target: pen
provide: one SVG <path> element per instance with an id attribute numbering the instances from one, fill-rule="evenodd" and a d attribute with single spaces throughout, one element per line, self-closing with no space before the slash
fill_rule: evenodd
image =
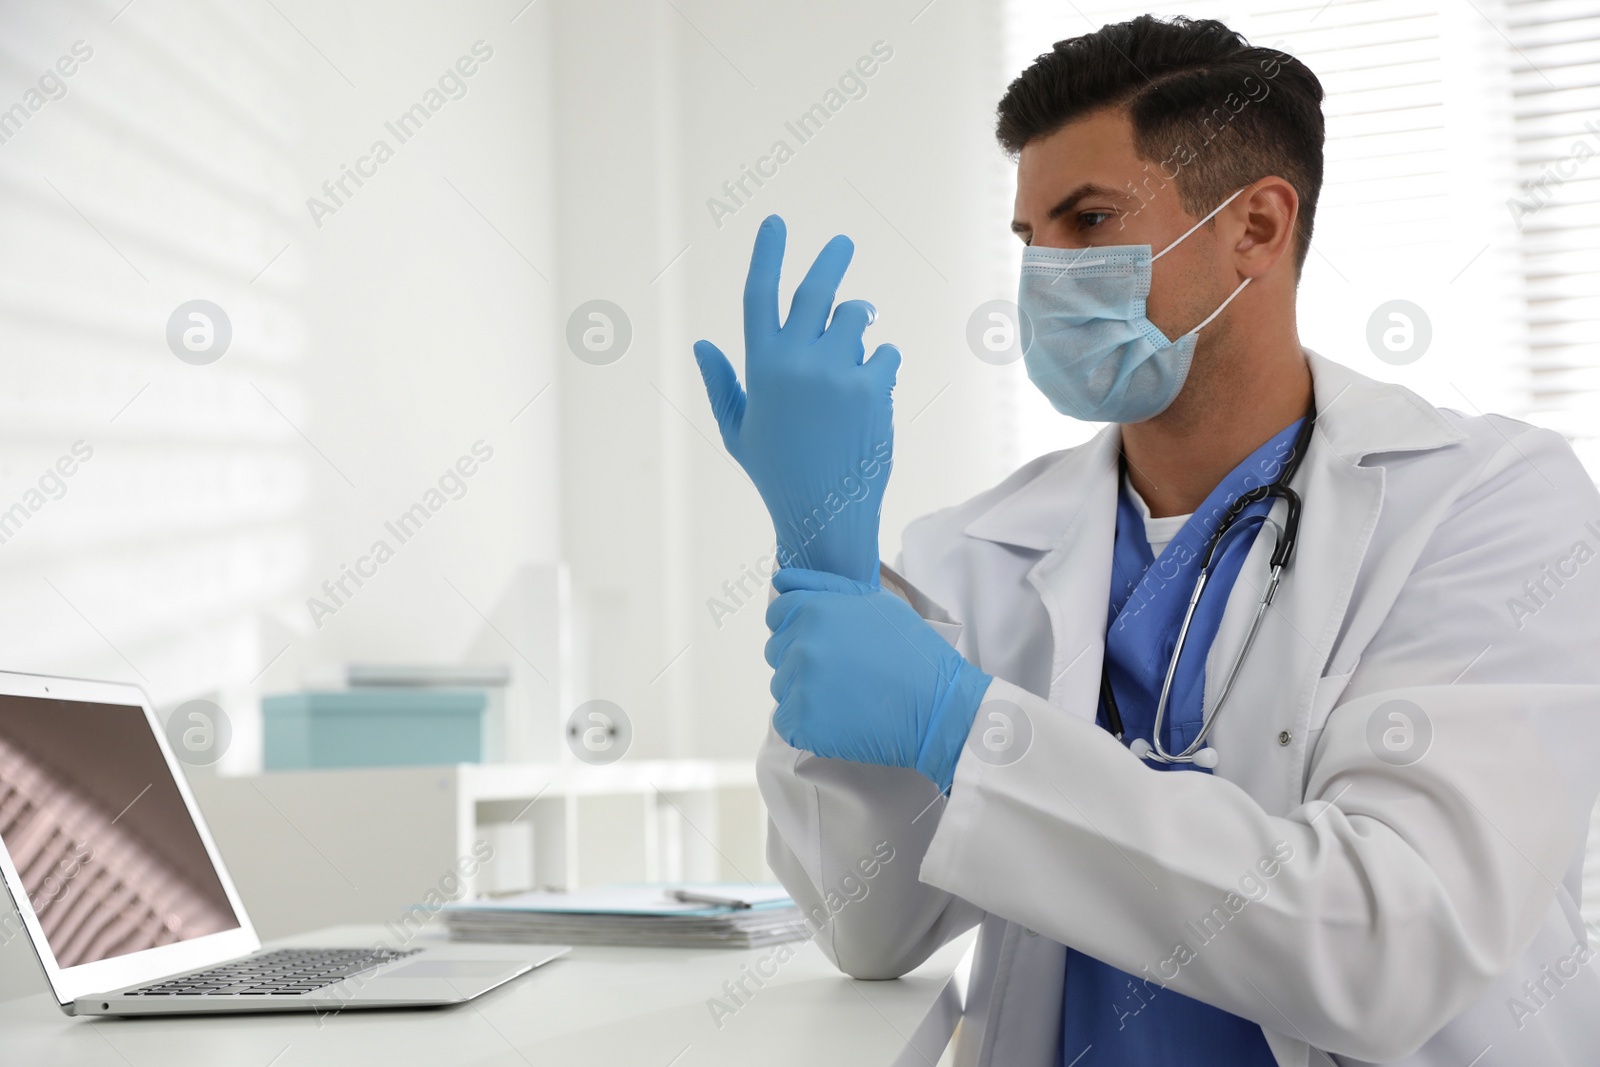
<path id="1" fill-rule="evenodd" d="M 668 890 L 668 895 L 674 900 L 685 903 L 696 903 L 728 907 L 736 909 L 748 909 L 752 907 L 749 902 L 735 898 L 695 892 L 683 889 Z"/>

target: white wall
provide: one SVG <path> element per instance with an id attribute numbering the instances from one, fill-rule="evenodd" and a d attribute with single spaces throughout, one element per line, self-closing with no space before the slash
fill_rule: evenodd
<path id="1" fill-rule="evenodd" d="M 305 305 L 322 356 L 307 366 L 304 379 L 315 428 L 305 432 L 328 459 L 309 457 L 316 480 L 310 511 L 313 546 L 304 580 L 278 611 L 291 650 L 263 679 L 269 688 L 292 687 L 305 666 L 338 661 L 453 662 L 464 653 L 520 566 L 558 557 L 556 410 L 550 391 L 557 357 L 549 343 L 557 270 L 552 241 L 555 194 L 550 168 L 550 87 L 546 12 L 536 6 L 512 24 L 502 5 L 307 5 L 302 29 L 363 89 L 354 94 L 324 64 L 314 79 L 336 106 L 308 103 L 305 154 L 313 186 L 355 160 L 377 136 L 397 145 L 395 156 L 336 213 L 314 230 L 303 206 L 298 221 L 313 262 Z M 413 539 L 402 544 L 384 526 L 415 503 L 480 440 L 493 453 Z M 478 63 L 464 96 L 448 102 L 404 145 L 383 129 L 475 48 L 491 57 Z M 334 615 L 314 625 L 305 599 L 365 553 L 377 538 L 395 546 L 395 556 Z M 501 644 L 493 653 L 508 662 L 525 653 Z"/>
<path id="2" fill-rule="evenodd" d="M 236 721 L 237 741 L 225 765 L 248 767 L 256 760 L 255 694 L 295 686 L 305 666 L 350 659 L 454 661 L 483 624 L 464 597 L 487 612 L 519 565 L 557 556 L 555 413 L 548 401 L 509 421 L 554 375 L 545 335 L 555 294 L 529 261 L 553 275 L 546 12 L 532 9 L 514 24 L 499 5 L 233 5 L 202 8 L 153 0 L 116 15 L 116 6 L 7 4 L 0 100 L 12 103 L 78 40 L 93 54 L 0 150 L 6 231 L 0 262 L 6 448 L 0 449 L 0 508 L 19 498 L 47 465 L 80 438 L 93 452 L 59 501 L 47 503 L 0 550 L 0 641 L 7 669 L 70 672 L 142 682 L 162 706 L 196 695 L 216 695 Z M 164 324 L 177 304 L 199 296 L 220 304 L 233 322 L 233 344 L 218 363 L 191 367 L 167 350 Z M 407 545 L 383 530 L 480 439 L 495 454 Z M 420 100 L 477 41 L 485 58 L 405 144 L 383 125 Z M 340 604 L 319 590 L 384 537 L 397 553 Z M 381 140 L 395 151 L 364 184 L 335 201 L 319 189 Z M 314 594 L 338 610 L 314 621 L 306 600 Z M 306 201 L 314 195 L 337 209 L 315 218 Z"/>

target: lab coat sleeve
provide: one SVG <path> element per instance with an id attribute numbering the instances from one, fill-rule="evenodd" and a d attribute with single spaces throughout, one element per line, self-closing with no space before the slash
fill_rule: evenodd
<path id="1" fill-rule="evenodd" d="M 919 869 L 943 808 L 938 787 L 915 771 L 819 757 L 789 746 L 770 727 L 757 761 L 757 782 L 769 811 L 768 864 L 802 910 L 820 948 L 845 974 L 864 979 L 896 978 L 915 968 L 939 948 L 978 922 L 982 913 L 972 905 L 919 880 Z M 956 624 L 886 567 L 883 585 L 906 599 L 947 636 Z"/>
<path id="2" fill-rule="evenodd" d="M 1484 647 L 1508 640 L 1504 621 L 1478 604 L 1486 598 L 1500 611 L 1502 581 L 1566 554 L 1597 500 L 1564 447 L 1540 436 L 1513 442 L 1529 463 L 1517 472 L 1513 456 L 1441 525 L 1393 611 L 1409 624 L 1375 638 L 1365 657 L 1381 663 L 1402 646 L 1409 668 L 1384 673 L 1386 688 L 1362 690 L 1332 710 L 1316 748 L 1302 804 L 1279 818 L 1221 776 L 1151 770 L 1104 731 L 1001 679 L 993 682 L 985 700 L 1008 699 L 1030 717 L 1032 746 L 1014 763 L 993 766 L 964 753 L 921 872 L 924 881 L 1143 978 L 1146 997 L 1168 987 L 1333 1053 L 1379 1063 L 1407 1057 L 1508 970 L 1536 931 L 1583 839 L 1594 796 L 1600 685 L 1542 683 L 1573 672 L 1559 658 L 1600 647 L 1600 572 L 1562 590 L 1559 608 L 1571 630 L 1501 659 L 1484 683 L 1462 665 L 1495 662 Z M 1380 757 L 1379 737 L 1396 709 L 1431 727 L 1431 743 L 1422 759 L 1402 767 Z M 1563 504 L 1538 479 L 1559 467 L 1577 488 Z M 1526 518 L 1512 530 L 1474 525 L 1520 509 Z"/>

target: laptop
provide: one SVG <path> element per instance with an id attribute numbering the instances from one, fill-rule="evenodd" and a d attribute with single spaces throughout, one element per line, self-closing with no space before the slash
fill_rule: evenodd
<path id="1" fill-rule="evenodd" d="M 424 1007 L 466 1002 L 568 952 L 568 946 L 419 943 L 338 944 L 264 951 L 146 695 L 133 685 L 0 672 L 0 873 L 61 1008 L 69 1015 L 128 1015 Z"/>

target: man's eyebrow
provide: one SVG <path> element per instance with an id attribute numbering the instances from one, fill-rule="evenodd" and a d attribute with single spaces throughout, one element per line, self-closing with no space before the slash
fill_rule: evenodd
<path id="1" fill-rule="evenodd" d="M 1127 194 L 1112 188 L 1092 183 L 1085 183 L 1076 188 L 1047 212 L 1047 219 L 1053 221 L 1068 213 L 1083 200 L 1095 196 L 1101 196 L 1115 200 L 1127 200 Z M 1031 231 L 1031 226 L 1019 220 L 1014 220 L 1011 225 L 1011 230 L 1018 234 L 1025 234 Z"/>

